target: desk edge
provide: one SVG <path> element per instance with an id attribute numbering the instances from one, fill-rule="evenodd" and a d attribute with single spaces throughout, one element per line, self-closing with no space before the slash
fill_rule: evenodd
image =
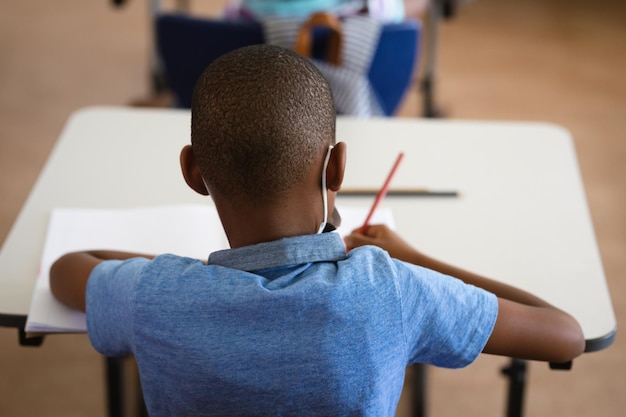
<path id="1" fill-rule="evenodd" d="M 585 347 L 585 353 L 593 352 L 605 349 L 609 347 L 614 342 L 617 328 L 614 328 L 612 331 L 605 335 L 597 338 L 591 339 L 587 339 Z"/>
<path id="2" fill-rule="evenodd" d="M 586 340 L 585 353 L 588 353 L 603 350 L 612 345 L 615 339 L 616 331 L 616 327 L 612 331 L 605 335 L 597 338 Z M 7 314 L 0 313 L 0 327 L 16 328 L 23 331 L 25 327 L 27 318 L 27 315 Z"/>
<path id="3" fill-rule="evenodd" d="M 0 327 L 11 327 L 20 329 L 24 329 L 26 323 L 27 317 L 26 315 L 10 314 L 0 313 Z"/>

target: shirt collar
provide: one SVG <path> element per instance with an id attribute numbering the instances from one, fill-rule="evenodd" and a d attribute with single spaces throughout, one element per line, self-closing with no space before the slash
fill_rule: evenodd
<path id="1" fill-rule="evenodd" d="M 275 241 L 261 243 L 234 249 L 227 249 L 214 252 L 209 255 L 208 264 L 222 266 L 247 271 L 252 271 L 283 266 L 325 261 L 338 261 L 346 258 L 346 249 L 341 236 L 336 232 L 307 235 L 280 239 Z"/>

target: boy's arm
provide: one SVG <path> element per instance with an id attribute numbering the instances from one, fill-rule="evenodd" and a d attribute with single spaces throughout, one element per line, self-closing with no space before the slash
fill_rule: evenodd
<path id="1" fill-rule="evenodd" d="M 50 270 L 50 288 L 53 295 L 61 302 L 71 308 L 85 312 L 85 300 L 87 281 L 93 269 L 100 263 L 106 260 L 124 260 L 139 257 L 151 258 L 154 256 L 134 253 L 102 250 L 96 251 L 75 252 L 64 255 L 54 262 Z"/>
<path id="2" fill-rule="evenodd" d="M 453 266 L 427 256 L 417 251 L 386 226 L 374 225 L 366 230 L 365 235 L 354 232 L 344 238 L 348 249 L 364 245 L 375 245 L 387 250 L 392 257 L 421 266 L 458 278 L 467 283 L 484 289 L 495 294 L 498 298 L 498 317 L 491 336 L 485 347 L 483 352 L 519 358 L 555 362 L 566 362 L 583 353 L 585 343 L 581 328 L 574 318 L 539 298 L 524 291 Z"/>

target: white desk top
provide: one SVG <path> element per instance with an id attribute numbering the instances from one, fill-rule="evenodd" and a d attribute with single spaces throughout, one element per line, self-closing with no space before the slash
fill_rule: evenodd
<path id="1" fill-rule="evenodd" d="M 533 123 L 469 122 L 439 120 L 338 118 L 337 139 L 348 143 L 348 163 L 344 188 L 376 188 L 381 185 L 399 151 L 405 151 L 405 158 L 393 181 L 392 188 L 419 187 L 461 191 L 460 198 L 388 197 L 382 204 L 393 208 L 399 233 L 422 251 L 446 261 L 530 291 L 574 315 L 581 323 L 590 351 L 607 347 L 613 340 L 616 324 L 570 135 L 567 131 L 553 125 Z M 180 176 L 178 157 L 181 148 L 190 141 L 190 117 L 187 110 L 145 110 L 121 108 L 91 108 L 75 113 L 69 121 L 0 252 L 0 324 L 14 323 L 10 319 L 27 315 L 44 242 L 49 213 L 54 207 L 89 207 L 112 208 L 191 203 L 208 204 L 209 200 L 190 191 Z M 374 197 L 341 197 L 341 205 L 369 205 Z"/>

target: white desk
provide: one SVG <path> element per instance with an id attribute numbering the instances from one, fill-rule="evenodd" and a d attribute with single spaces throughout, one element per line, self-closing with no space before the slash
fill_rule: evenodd
<path id="1" fill-rule="evenodd" d="M 541 297 L 574 315 L 582 325 L 588 352 L 608 347 L 614 339 L 616 324 L 571 139 L 565 130 L 547 124 L 443 121 L 396 119 L 363 120 L 339 118 L 337 139 L 348 143 L 348 163 L 344 188 L 375 188 L 380 186 L 399 151 L 405 151 L 405 158 L 393 181 L 393 187 L 422 187 L 461 191 L 461 197 L 388 197 L 383 204 L 392 207 L 399 232 L 419 249 L 446 261 L 522 288 Z M 178 157 L 180 150 L 190 139 L 190 114 L 186 111 L 115 108 L 93 108 L 80 111 L 72 116 L 0 251 L 0 326 L 23 328 L 29 309 L 45 238 L 50 210 L 56 207 L 85 207 L 114 208 L 190 203 L 209 204 L 210 200 L 195 194 L 184 184 L 180 173 Z M 513 361 L 510 369 L 509 415 L 520 415 L 523 385 L 514 381 L 524 372 L 523 364 Z M 119 363 L 109 359 L 109 405 L 113 415 L 119 407 Z M 342 196 L 339 200 L 342 205 L 369 205 L 374 198 Z"/>
<path id="2" fill-rule="evenodd" d="M 344 188 L 380 187 L 399 150 L 405 151 L 405 158 L 393 181 L 393 187 L 423 187 L 459 190 L 460 198 L 388 197 L 382 204 L 392 206 L 399 232 L 421 250 L 457 265 L 520 287 L 543 298 L 574 315 L 581 323 L 589 351 L 605 348 L 613 341 L 616 324 L 571 139 L 565 130 L 548 124 L 439 121 L 396 119 L 366 120 L 339 118 L 337 139 L 348 143 L 348 162 Z M 209 199 L 200 197 L 187 188 L 180 175 L 178 157 L 180 149 L 190 141 L 190 117 L 188 111 L 91 108 L 73 114 L 0 251 L 0 326 L 21 327 L 28 313 L 50 211 L 53 207 L 126 207 L 186 203 L 208 203 Z M 372 197 L 340 197 L 341 204 L 369 205 Z"/>

